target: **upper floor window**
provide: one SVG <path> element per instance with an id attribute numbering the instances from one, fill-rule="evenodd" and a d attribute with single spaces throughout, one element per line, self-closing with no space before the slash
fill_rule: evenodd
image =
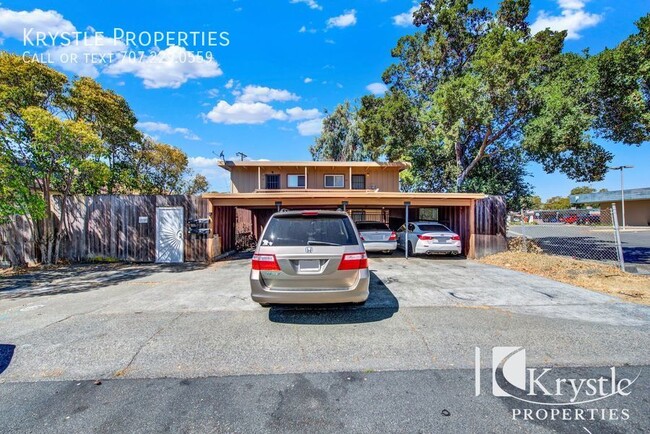
<path id="1" fill-rule="evenodd" d="M 287 187 L 290 188 L 304 188 L 305 186 L 305 175 L 297 174 L 291 174 L 287 175 Z"/>
<path id="2" fill-rule="evenodd" d="M 280 189 L 280 175 L 278 174 L 266 174 L 265 177 L 265 189 Z"/>
<path id="3" fill-rule="evenodd" d="M 366 176 L 364 175 L 352 175 L 352 189 L 366 189 Z"/>
<path id="4" fill-rule="evenodd" d="M 325 189 L 326 188 L 343 188 L 345 185 L 344 175 L 340 175 L 336 174 L 337 175 L 325 175 L 324 182 Z"/>

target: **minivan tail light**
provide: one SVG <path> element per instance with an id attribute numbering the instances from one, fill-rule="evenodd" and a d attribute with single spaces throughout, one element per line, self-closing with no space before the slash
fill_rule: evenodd
<path id="1" fill-rule="evenodd" d="M 397 238 L 397 236 L 395 232 L 393 231 L 389 237 L 388 241 L 395 241 Z"/>
<path id="2" fill-rule="evenodd" d="M 432 236 L 428 235 L 418 235 L 418 239 L 423 240 L 432 240 L 433 238 Z"/>
<path id="3" fill-rule="evenodd" d="M 456 234 L 454 234 L 451 238 L 451 240 L 458 241 L 460 240 L 460 236 Z"/>
<path id="4" fill-rule="evenodd" d="M 269 271 L 280 271 L 280 267 L 274 254 L 254 254 L 252 260 L 252 270 Z"/>
<path id="5" fill-rule="evenodd" d="M 343 254 L 338 270 L 352 270 L 359 269 L 368 268 L 368 260 L 366 252 L 362 253 Z"/>

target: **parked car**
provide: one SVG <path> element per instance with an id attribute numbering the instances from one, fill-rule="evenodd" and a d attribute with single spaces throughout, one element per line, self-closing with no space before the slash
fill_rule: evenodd
<path id="1" fill-rule="evenodd" d="M 286 211 L 273 214 L 269 220 L 258 243 L 252 259 L 250 278 L 252 299 L 262 305 L 274 303 L 286 304 L 363 303 L 368 298 L 370 277 L 367 254 L 353 222 L 347 213 L 339 211 Z"/>
<path id="2" fill-rule="evenodd" d="M 560 217 L 560 222 L 562 222 L 566 224 L 573 224 L 577 222 L 578 220 L 578 215 L 576 214 L 572 214 L 562 217 Z"/>
<path id="3" fill-rule="evenodd" d="M 408 223 L 408 236 L 407 238 L 404 224 L 397 232 L 397 240 L 399 249 L 404 249 L 406 244 L 409 255 L 420 254 L 445 254 L 458 255 L 462 252 L 462 248 L 460 236 L 442 224 L 437 222 L 418 221 Z"/>
<path id="4" fill-rule="evenodd" d="M 598 224 L 602 223 L 599 215 L 595 215 L 589 214 L 587 215 L 583 215 L 579 216 L 576 222 L 576 224 L 581 225 L 585 225 Z"/>
<path id="5" fill-rule="evenodd" d="M 355 223 L 366 251 L 371 252 L 375 252 L 380 251 L 386 253 L 392 253 L 397 247 L 397 236 L 395 232 L 390 229 L 386 223 L 371 221 L 359 221 Z"/>

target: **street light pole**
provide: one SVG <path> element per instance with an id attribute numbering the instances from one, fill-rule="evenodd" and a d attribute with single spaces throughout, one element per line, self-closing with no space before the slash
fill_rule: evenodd
<path id="1" fill-rule="evenodd" d="M 621 203 L 622 219 L 622 227 L 624 231 L 626 228 L 625 209 L 624 186 L 624 169 L 629 169 L 634 168 L 634 166 L 628 165 L 623 165 L 625 166 L 607 167 L 611 170 L 619 170 L 621 175 L 621 199 L 622 205 Z"/>

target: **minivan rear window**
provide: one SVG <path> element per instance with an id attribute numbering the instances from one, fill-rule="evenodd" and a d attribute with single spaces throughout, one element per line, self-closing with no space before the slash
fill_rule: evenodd
<path id="1" fill-rule="evenodd" d="M 355 245 L 359 244 L 356 234 L 349 219 L 344 216 L 329 215 L 325 214 L 308 216 L 295 215 L 287 216 L 276 216 L 269 221 L 261 242 L 261 246 L 298 246 L 321 245 Z"/>
<path id="2" fill-rule="evenodd" d="M 377 222 L 358 222 L 357 224 L 356 222 L 357 229 L 360 231 L 382 231 L 380 230 L 386 231 L 390 230 L 386 224 L 385 223 Z"/>

